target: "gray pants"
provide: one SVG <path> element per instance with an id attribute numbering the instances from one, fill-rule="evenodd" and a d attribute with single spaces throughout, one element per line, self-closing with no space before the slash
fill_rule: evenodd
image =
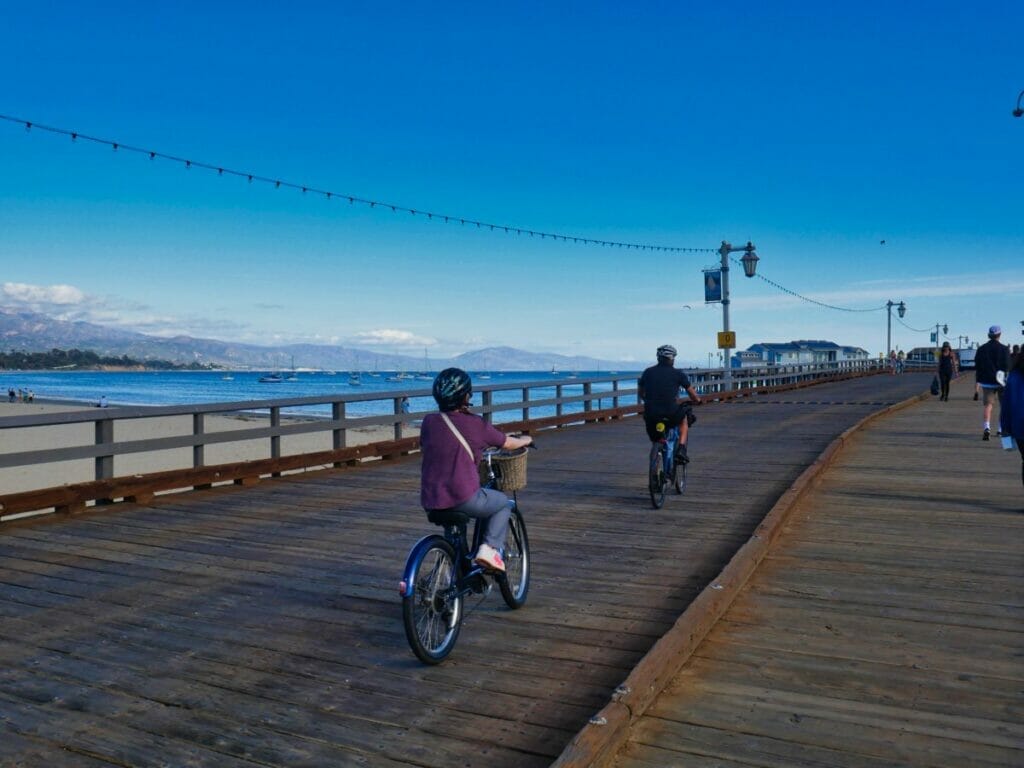
<path id="1" fill-rule="evenodd" d="M 486 521 L 484 542 L 498 551 L 503 548 L 508 529 L 511 507 L 508 497 L 502 492 L 492 489 L 481 488 L 475 495 L 452 509 L 475 519 Z"/>

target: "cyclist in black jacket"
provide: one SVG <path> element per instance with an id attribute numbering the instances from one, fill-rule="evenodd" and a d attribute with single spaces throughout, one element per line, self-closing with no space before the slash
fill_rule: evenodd
<path id="1" fill-rule="evenodd" d="M 680 436 L 675 459 L 677 463 L 688 463 L 687 442 L 689 424 L 696 420 L 691 411 L 691 404 L 701 404 L 701 399 L 684 371 L 674 368 L 674 362 L 677 352 L 672 345 L 663 345 L 657 349 L 657 365 L 647 368 L 642 374 L 638 382 L 639 395 L 644 404 L 644 417 L 648 435 L 653 442 L 660 437 L 655 426 L 658 421 L 665 421 L 669 429 L 678 425 Z M 678 397 L 681 390 L 688 394 L 689 400 L 683 401 Z"/>

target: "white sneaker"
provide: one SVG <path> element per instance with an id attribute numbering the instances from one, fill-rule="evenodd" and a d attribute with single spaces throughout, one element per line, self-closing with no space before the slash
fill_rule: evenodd
<path id="1" fill-rule="evenodd" d="M 500 552 L 486 544 L 481 544 L 479 550 L 474 558 L 474 562 L 486 568 L 502 572 L 506 570 Z"/>

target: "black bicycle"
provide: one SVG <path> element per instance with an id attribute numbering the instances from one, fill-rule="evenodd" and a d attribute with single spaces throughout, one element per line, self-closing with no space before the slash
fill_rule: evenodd
<path id="1" fill-rule="evenodd" d="M 664 504 L 667 488 L 673 486 L 677 494 L 682 494 L 686 486 L 686 464 L 675 462 L 675 453 L 679 438 L 679 430 L 677 426 L 669 428 L 665 421 L 658 421 L 655 427 L 660 439 L 652 442 L 649 457 L 649 492 L 653 508 L 661 508 Z"/>
<path id="2" fill-rule="evenodd" d="M 423 663 L 439 664 L 451 653 L 458 638 L 465 613 L 464 599 L 474 594 L 486 597 L 495 581 L 508 608 L 518 609 L 525 603 L 529 589 L 530 561 L 527 531 L 515 492 L 525 485 L 526 447 L 510 452 L 494 449 L 485 451 L 481 469 L 484 485 L 511 493 L 509 529 L 501 552 L 506 568 L 504 573 L 488 570 L 474 563 L 472 558 L 483 540 L 486 522 L 476 520 L 471 542 L 467 535 L 470 517 L 447 509 L 428 512 L 429 521 L 443 527 L 443 534 L 427 535 L 413 547 L 408 557 L 400 584 L 405 632 L 411 649 Z"/>

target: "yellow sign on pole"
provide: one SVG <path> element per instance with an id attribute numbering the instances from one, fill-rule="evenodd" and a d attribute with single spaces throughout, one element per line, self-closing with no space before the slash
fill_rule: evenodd
<path id="1" fill-rule="evenodd" d="M 717 336 L 719 349 L 731 349 L 736 348 L 736 336 L 734 331 L 724 331 L 722 332 L 718 332 Z"/>

